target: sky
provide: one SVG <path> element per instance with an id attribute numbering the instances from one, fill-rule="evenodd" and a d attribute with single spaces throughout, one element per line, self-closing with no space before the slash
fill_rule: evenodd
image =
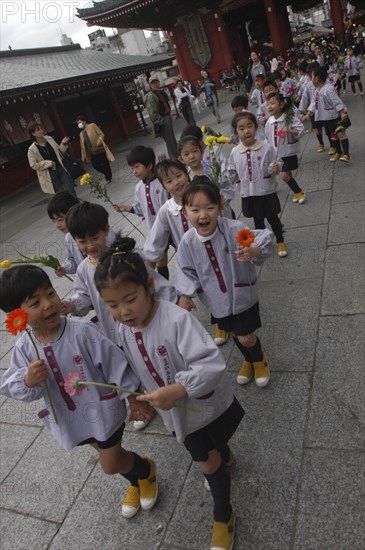
<path id="1" fill-rule="evenodd" d="M 100 27 L 87 27 L 85 22 L 75 16 L 76 8 L 83 8 L 93 6 L 91 0 L 1 0 L 0 5 L 1 14 L 0 27 L 0 50 L 7 50 L 10 44 L 12 49 L 44 47 L 60 45 L 60 34 L 67 34 L 75 43 L 80 43 L 83 48 L 89 46 L 88 34 L 98 29 Z M 112 28 L 104 28 L 108 36 L 113 33 Z"/>

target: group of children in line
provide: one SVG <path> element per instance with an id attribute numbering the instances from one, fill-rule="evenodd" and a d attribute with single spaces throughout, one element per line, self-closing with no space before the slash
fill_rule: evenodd
<path id="1" fill-rule="evenodd" d="M 30 265 L 12 267 L 3 273 L 0 282 L 0 308 L 7 313 L 19 307 L 26 312 L 40 359 L 36 359 L 31 339 L 21 338 L 15 345 L 10 368 L 3 377 L 0 394 L 24 401 L 45 398 L 45 407 L 38 415 L 66 450 L 89 443 L 98 451 L 102 470 L 107 474 L 121 474 L 129 483 L 121 508 L 122 517 L 131 518 L 141 509 L 148 510 L 154 506 L 158 493 L 156 461 L 124 449 L 121 445 L 127 415 L 125 399 L 129 402 L 130 418 L 145 425 L 158 409 L 168 430 L 184 445 L 206 478 L 214 501 L 214 520 L 210 550 L 230 550 L 233 545 L 235 517 L 231 507 L 229 469 L 234 457 L 227 443 L 237 429 L 244 413 L 232 390 L 223 357 L 216 346 L 225 342 L 230 334 L 244 358 L 237 377 L 238 384 L 245 385 L 253 378 L 258 387 L 267 386 L 271 372 L 255 330 L 261 327 L 256 269 L 272 254 L 272 232 L 265 228 L 266 217 L 276 238 L 278 256 L 285 257 L 288 252 L 284 242 L 275 179 L 278 172 L 293 192 L 293 202 L 303 204 L 306 195 L 291 173 L 298 168 L 299 139 L 304 131 L 302 120 L 314 114 L 317 127 L 324 126 L 332 147 L 339 156 L 338 123 L 347 119 L 346 109 L 321 68 L 314 67 L 311 73 L 313 86 L 304 107 L 296 109 L 288 96 L 289 82 L 285 94 L 280 93 L 277 81 L 257 78 L 257 92 L 250 97 L 257 108 L 256 116 L 247 110 L 247 97 L 238 95 L 231 103 L 235 114 L 232 124 L 238 142 L 227 161 L 218 147 L 206 147 L 201 129 L 192 125 L 185 129 L 179 144 L 179 159 L 164 160 L 155 165 L 154 150 L 143 146 L 134 147 L 127 158 L 133 173 L 138 178 L 133 205 L 114 204 L 115 211 L 134 213 L 144 218 L 148 233 L 142 250 L 137 250 L 133 239 L 116 235 L 109 226 L 108 213 L 103 206 L 79 200 L 65 192 L 57 193 L 49 202 L 48 213 L 57 228 L 64 232 L 68 258 L 56 271 L 57 276 L 76 273 L 73 295 L 67 300 L 60 300 L 47 274 L 40 268 Z M 238 244 L 237 234 L 248 229 L 235 215 L 230 205 L 237 185 L 240 194 L 243 216 L 253 218 L 252 242 Z M 196 296 L 207 309 L 217 327 L 214 342 L 192 313 Z M 65 391 L 65 378 L 74 370 L 82 380 L 123 387 L 124 391 L 86 384 L 71 396 Z M 176 277 L 173 285 L 168 281 L 167 252 L 170 245 L 176 249 Z M 89 423 L 82 411 L 91 401 L 99 408 L 98 420 Z M 58 424 L 53 419 L 44 381 L 48 384 L 58 418 Z M 213 164 L 219 162 L 221 179 L 214 183 L 210 180 Z M 97 316 L 94 323 L 65 315 L 85 316 L 93 309 Z M 307 94 L 310 80 L 303 85 L 300 102 Z"/>

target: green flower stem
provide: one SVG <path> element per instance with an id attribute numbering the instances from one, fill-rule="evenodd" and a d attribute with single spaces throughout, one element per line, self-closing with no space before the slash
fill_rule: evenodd
<path id="1" fill-rule="evenodd" d="M 25 259 L 23 260 L 10 260 L 12 264 L 25 264 L 27 263 L 40 264 L 43 266 L 50 267 L 54 269 L 54 266 L 49 264 L 46 262 L 37 257 L 33 258 L 28 258 L 22 254 L 18 253 Z M 73 279 L 66 274 L 62 275 L 67 278 L 69 281 L 73 282 Z"/>
<path id="2" fill-rule="evenodd" d="M 45 389 L 53 416 L 56 424 L 58 424 L 58 418 L 54 407 L 49 388 L 47 381 L 46 379 L 44 382 Z M 27 328 L 26 331 L 33 345 L 38 360 L 40 360 L 40 357 L 38 349 L 32 336 L 30 331 Z"/>
<path id="3" fill-rule="evenodd" d="M 143 394 L 117 386 L 110 384 L 94 382 L 84 381 L 78 381 L 77 384 L 80 385 L 92 385 L 121 391 L 125 393 L 128 393 L 135 396 L 142 396 Z M 187 407 L 180 405 L 174 405 L 174 408 L 177 408 L 193 412 L 200 412 L 198 409 Z"/>

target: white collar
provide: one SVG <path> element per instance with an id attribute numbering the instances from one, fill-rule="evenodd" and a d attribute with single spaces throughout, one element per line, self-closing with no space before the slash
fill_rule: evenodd
<path id="1" fill-rule="evenodd" d="M 255 151 L 259 149 L 263 146 L 263 143 L 261 141 L 257 140 L 256 140 L 252 146 L 248 147 L 244 146 L 245 145 L 241 142 L 238 146 L 239 150 L 239 152 L 245 153 L 247 150 L 251 150 Z"/>
<path id="2" fill-rule="evenodd" d="M 182 209 L 182 205 L 177 204 L 174 198 L 172 197 L 166 201 L 166 207 L 167 209 L 171 214 L 175 216 L 179 215 Z"/>
<path id="3" fill-rule="evenodd" d="M 206 237 L 204 237 L 198 234 L 197 230 L 194 227 L 194 230 L 199 241 L 203 243 L 204 243 L 208 241 L 213 239 L 217 233 L 218 231 L 218 227 L 217 227 L 213 234 L 210 235 Z"/>

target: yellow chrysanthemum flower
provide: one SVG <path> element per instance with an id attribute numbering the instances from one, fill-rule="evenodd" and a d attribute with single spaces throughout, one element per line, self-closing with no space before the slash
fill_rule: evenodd
<path id="1" fill-rule="evenodd" d="M 231 143 L 231 138 L 226 136 L 219 136 L 217 139 L 217 143 L 219 143 L 226 144 Z"/>
<path id="2" fill-rule="evenodd" d="M 91 174 L 89 173 L 85 173 L 80 179 L 80 185 L 84 185 L 89 184 L 89 183 L 92 178 Z"/>
<path id="3" fill-rule="evenodd" d="M 204 134 L 206 131 L 206 126 L 204 125 L 202 125 L 201 128 L 202 133 Z"/>
<path id="4" fill-rule="evenodd" d="M 217 138 L 214 136 L 210 136 L 210 135 L 206 137 L 205 141 L 206 145 L 210 147 L 211 146 L 217 143 Z"/>
<path id="5" fill-rule="evenodd" d="M 0 263 L 0 268 L 9 268 L 12 264 L 13 263 L 9 260 L 5 260 L 1 262 Z"/>

